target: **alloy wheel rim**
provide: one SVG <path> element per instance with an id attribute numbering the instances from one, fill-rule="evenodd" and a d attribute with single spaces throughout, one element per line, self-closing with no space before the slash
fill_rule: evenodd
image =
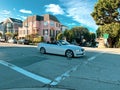
<path id="1" fill-rule="evenodd" d="M 66 57 L 72 57 L 73 56 L 71 51 L 67 51 L 66 55 L 68 56 Z"/>

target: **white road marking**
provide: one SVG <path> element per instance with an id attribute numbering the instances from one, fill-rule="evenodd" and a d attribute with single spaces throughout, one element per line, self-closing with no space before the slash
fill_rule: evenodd
<path id="1" fill-rule="evenodd" d="M 76 66 L 67 71 L 60 76 L 59 76 L 56 78 L 55 79 L 53 82 L 52 81 L 50 85 L 56 85 L 62 81 L 60 80 L 63 80 L 67 77 L 69 77 L 71 72 L 76 71 L 79 65 L 76 65 Z"/>
<path id="2" fill-rule="evenodd" d="M 41 76 L 39 76 L 35 74 L 21 68 L 17 66 L 2 60 L 0 60 L 0 64 L 1 64 L 10 68 L 26 76 L 38 81 L 43 83 L 45 84 L 49 84 L 53 81 L 52 80 L 45 78 Z"/>
<path id="3" fill-rule="evenodd" d="M 98 54 L 96 54 L 96 55 L 89 58 L 88 57 L 88 61 L 92 61 L 93 60 L 97 57 L 103 54 L 104 53 L 106 52 L 102 52 Z"/>
<path id="4" fill-rule="evenodd" d="M 56 79 L 55 77 L 55 80 L 52 81 L 52 80 L 42 77 L 30 72 L 19 67 L 15 65 L 2 60 L 0 60 L 0 64 L 1 64 L 14 70 L 26 76 L 38 81 L 44 83 L 44 84 L 57 85 L 60 81 L 66 79 L 64 78 L 69 77 L 71 72 L 76 71 L 76 70 L 78 67 L 78 65 L 77 65 L 64 73 L 60 76 L 59 75 Z"/>
<path id="5" fill-rule="evenodd" d="M 63 80 L 67 77 L 69 77 L 71 72 L 76 71 L 79 66 L 80 65 L 76 65 L 76 66 L 67 71 L 60 76 L 59 76 L 56 78 L 55 79 L 53 82 L 52 81 L 50 85 L 56 85 L 62 81 L 60 80 Z M 102 52 L 100 53 L 95 55 L 95 56 L 88 58 L 88 61 L 86 61 L 85 64 L 87 64 L 89 60 L 90 62 L 91 61 L 93 60 L 98 56 L 106 52 Z"/>
<path id="6" fill-rule="evenodd" d="M 1 64 L 10 68 L 26 76 L 36 80 L 45 84 L 53 85 L 57 85 L 59 83 L 67 77 L 69 77 L 71 72 L 76 71 L 79 66 L 80 65 L 77 65 L 64 73 L 60 76 L 59 76 L 52 81 L 52 80 L 45 78 L 41 76 L 39 76 L 35 74 L 25 70 L 17 66 L 2 60 L 0 60 L 0 64 Z M 101 52 L 103 53 L 96 54 L 95 56 L 88 58 L 88 60 L 87 62 L 84 63 L 87 64 L 88 62 L 89 61 L 92 61 L 93 60 L 98 56 L 106 52 Z"/>
<path id="7" fill-rule="evenodd" d="M 95 59 L 97 57 L 94 56 L 90 58 L 88 58 L 88 61 L 91 61 Z"/>

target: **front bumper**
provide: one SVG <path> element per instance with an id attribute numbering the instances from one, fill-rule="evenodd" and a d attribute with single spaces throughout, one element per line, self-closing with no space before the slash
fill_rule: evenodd
<path id="1" fill-rule="evenodd" d="M 81 52 L 76 52 L 74 53 L 74 57 L 78 57 L 85 56 L 85 51 Z"/>

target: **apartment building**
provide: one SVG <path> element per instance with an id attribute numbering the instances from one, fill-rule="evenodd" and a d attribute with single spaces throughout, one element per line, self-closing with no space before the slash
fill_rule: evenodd
<path id="1" fill-rule="evenodd" d="M 61 31 L 64 32 L 64 31 L 69 29 L 67 26 L 63 25 L 61 25 Z"/>
<path id="2" fill-rule="evenodd" d="M 4 33 L 5 33 L 4 30 L 4 26 L 2 21 L 0 24 L 0 38 L 2 38 Z"/>
<path id="3" fill-rule="evenodd" d="M 35 34 L 39 34 L 41 37 L 42 34 L 41 33 L 43 29 L 43 17 L 38 15 L 36 15 L 32 16 L 26 17 L 28 18 L 24 21 L 23 22 L 23 27 L 20 27 L 19 30 L 18 38 L 24 38 L 28 35 Z"/>
<path id="4" fill-rule="evenodd" d="M 23 27 L 21 28 L 19 28 L 19 33 L 18 37 L 20 38 L 24 38 L 27 36 L 25 35 L 37 34 L 41 36 L 43 36 L 45 41 L 50 41 L 52 37 L 54 40 L 55 38 L 60 31 L 61 33 L 61 24 L 58 19 L 54 16 L 49 14 L 46 14 L 42 16 L 36 15 L 27 17 L 27 18 L 23 23 Z"/>
<path id="5" fill-rule="evenodd" d="M 57 34 L 61 32 L 61 24 L 58 19 L 54 16 L 49 14 L 45 14 L 47 15 L 44 15 L 44 24 L 43 35 L 45 40 L 48 41 L 46 40 L 50 41 L 51 37 L 53 39 L 56 39 L 54 38 L 58 35 Z"/>
<path id="6" fill-rule="evenodd" d="M 12 34 L 17 33 L 18 33 L 18 28 L 21 27 L 22 27 L 22 21 L 17 19 L 11 18 L 7 18 L 6 20 L 0 23 L 0 31 L 2 35 L 3 38 L 5 38 L 5 33 L 7 32 L 14 33 Z"/>

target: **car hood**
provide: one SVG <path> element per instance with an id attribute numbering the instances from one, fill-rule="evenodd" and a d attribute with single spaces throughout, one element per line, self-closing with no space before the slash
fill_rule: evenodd
<path id="1" fill-rule="evenodd" d="M 82 47 L 75 45 L 65 45 L 68 47 L 74 49 L 81 49 Z"/>

